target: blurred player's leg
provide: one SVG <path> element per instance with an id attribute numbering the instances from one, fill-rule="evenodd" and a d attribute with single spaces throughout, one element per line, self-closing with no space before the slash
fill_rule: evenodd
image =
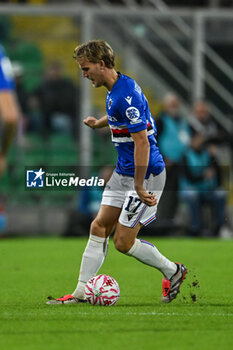
<path id="1" fill-rule="evenodd" d="M 108 245 L 108 238 L 115 226 L 121 212 L 121 208 L 112 207 L 110 206 L 102 205 L 98 214 L 94 221 L 92 222 L 90 230 L 90 236 L 85 250 L 83 254 L 80 272 L 79 281 L 75 290 L 72 295 L 76 298 L 80 299 L 84 299 L 84 292 L 85 286 L 88 280 L 92 277 L 97 274 L 105 259 L 107 253 Z"/>

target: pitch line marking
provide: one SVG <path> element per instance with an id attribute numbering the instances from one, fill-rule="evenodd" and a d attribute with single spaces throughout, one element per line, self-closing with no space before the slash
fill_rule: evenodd
<path id="1" fill-rule="evenodd" d="M 126 316 L 124 315 L 131 316 L 183 316 L 192 316 L 190 317 L 197 316 L 201 316 L 224 317 L 232 317 L 233 313 L 199 313 L 201 312 L 193 313 L 189 313 L 167 312 L 128 312 L 124 313 L 120 312 L 100 312 L 93 314 L 90 312 L 77 312 L 73 311 L 73 312 L 67 313 L 66 311 L 66 315 L 74 315 L 74 312 L 75 312 L 75 315 L 95 317 L 102 316 Z M 17 313 L 11 313 L 5 312 L 0 319 L 4 319 L 8 317 L 15 317 Z M 39 313 L 39 315 L 43 316 L 54 315 L 54 313 L 50 313 L 49 309 L 47 312 Z M 29 316 L 38 316 L 37 312 L 33 313 L 25 313 L 22 315 L 26 317 Z"/>

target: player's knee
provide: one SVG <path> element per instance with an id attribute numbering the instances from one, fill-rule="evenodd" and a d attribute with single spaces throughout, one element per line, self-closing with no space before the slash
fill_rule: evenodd
<path id="1" fill-rule="evenodd" d="M 105 237 L 105 233 L 106 229 L 104 225 L 96 218 L 92 221 L 90 228 L 90 232 L 92 235 L 101 236 Z"/>
<path id="2" fill-rule="evenodd" d="M 111 234 L 112 230 L 112 226 L 110 226 L 103 222 L 97 217 L 92 221 L 90 228 L 90 234 L 105 238 L 106 238 Z"/>
<path id="3" fill-rule="evenodd" d="M 118 236 L 114 236 L 114 244 L 116 249 L 122 253 L 126 254 L 130 249 L 132 244 L 131 243 L 126 241 L 122 238 Z"/>

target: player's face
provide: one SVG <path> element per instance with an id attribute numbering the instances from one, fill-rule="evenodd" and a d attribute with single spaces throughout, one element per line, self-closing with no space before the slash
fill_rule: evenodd
<path id="1" fill-rule="evenodd" d="M 99 87 L 103 85 L 104 83 L 104 77 L 103 73 L 104 71 L 103 67 L 101 63 L 92 63 L 86 60 L 82 59 L 77 61 L 82 72 L 83 77 L 88 79 L 91 80 L 93 87 Z"/>

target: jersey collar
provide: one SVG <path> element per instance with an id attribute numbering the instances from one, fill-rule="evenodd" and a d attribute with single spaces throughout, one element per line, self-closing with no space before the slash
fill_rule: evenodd
<path id="1" fill-rule="evenodd" d="M 109 94 L 116 88 L 121 77 L 123 76 L 121 72 L 120 74 L 119 70 L 117 73 L 118 77 L 118 79 L 114 84 L 111 90 L 107 92 L 109 93 L 107 94 Z"/>

